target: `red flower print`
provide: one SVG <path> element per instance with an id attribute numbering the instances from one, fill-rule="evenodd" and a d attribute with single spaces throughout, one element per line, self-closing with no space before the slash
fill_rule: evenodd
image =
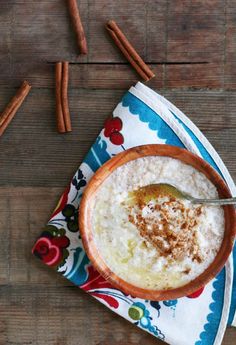
<path id="1" fill-rule="evenodd" d="M 113 288 L 111 284 L 104 279 L 99 273 L 99 272 L 95 270 L 93 266 L 89 266 L 88 269 L 89 276 L 87 281 L 82 285 L 80 286 L 83 290 L 88 291 L 97 289 L 102 288 L 108 288 L 112 289 Z"/>
<path id="2" fill-rule="evenodd" d="M 37 256 L 46 264 L 49 266 L 58 266 L 61 262 L 63 259 L 63 249 L 69 246 L 69 240 L 66 236 L 62 236 L 60 237 L 53 237 L 51 238 L 47 237 L 43 237 L 39 238 L 34 247 L 32 251 Z"/>
<path id="3" fill-rule="evenodd" d="M 119 117 L 115 117 L 113 118 L 108 119 L 105 121 L 104 130 L 104 135 L 105 137 L 109 137 L 110 141 L 115 145 L 122 145 L 124 142 L 124 138 L 122 134 L 120 132 L 123 126 L 122 121 Z"/>
<path id="4" fill-rule="evenodd" d="M 55 237 L 51 239 L 51 243 L 54 245 L 58 246 L 60 248 L 64 248 L 68 247 L 69 243 L 69 241 L 68 237 L 64 236 L 60 236 L 62 237 Z"/>
<path id="5" fill-rule="evenodd" d="M 106 288 L 115 290 L 114 289 L 111 284 L 104 279 L 93 267 L 94 266 L 89 266 L 88 269 L 89 277 L 87 281 L 82 285 L 80 287 L 84 290 L 88 292 L 93 296 L 106 302 L 107 304 L 116 309 L 120 306 L 116 298 L 112 296 L 107 294 L 103 290 L 99 290 Z"/>
<path id="6" fill-rule="evenodd" d="M 91 294 L 95 297 L 96 297 L 105 301 L 110 306 L 116 309 L 119 307 L 119 303 L 114 297 L 98 292 L 92 292 Z"/>
<path id="7" fill-rule="evenodd" d="M 105 121 L 105 126 L 104 134 L 106 137 L 110 137 L 110 135 L 114 132 L 119 132 L 122 128 L 122 122 L 120 118 L 118 117 L 113 117 L 115 118 L 110 118 Z"/>
<path id="8" fill-rule="evenodd" d="M 193 298 L 191 299 L 195 298 L 198 298 L 202 293 L 204 289 L 204 287 L 201 288 L 193 293 L 187 296 L 189 298 Z"/>
<path id="9" fill-rule="evenodd" d="M 118 145 L 122 145 L 124 143 L 124 139 L 122 134 L 118 132 L 115 132 L 111 134 L 110 139 L 113 144 Z"/>

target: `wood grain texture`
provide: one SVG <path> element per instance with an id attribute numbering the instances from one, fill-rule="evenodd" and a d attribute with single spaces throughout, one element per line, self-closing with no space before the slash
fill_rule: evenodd
<path id="1" fill-rule="evenodd" d="M 45 78 L 45 62 L 54 62 L 60 60 L 68 60 L 82 65 L 77 70 L 79 75 L 78 79 L 83 81 L 81 87 L 88 87 L 125 88 L 138 78 L 128 66 L 123 56 L 119 53 L 106 32 L 104 26 L 108 19 L 114 18 L 120 24 L 138 52 L 151 66 L 158 77 L 153 80 L 152 85 L 158 87 L 195 87 L 222 88 L 227 81 L 227 88 L 235 89 L 232 67 L 227 61 L 233 62 L 233 58 L 226 52 L 226 43 L 230 46 L 234 35 L 230 33 L 235 27 L 235 22 L 232 17 L 234 0 L 226 8 L 225 1 L 220 0 L 208 1 L 184 1 L 170 2 L 166 0 L 158 1 L 151 0 L 127 1 L 123 0 L 118 2 L 97 0 L 89 1 L 84 0 L 78 1 L 83 22 L 88 40 L 88 47 L 89 51 L 87 56 L 77 56 L 76 46 L 64 0 L 40 1 L 31 0 L 25 1 L 9 1 L 0 12 L 2 50 L 1 59 L 5 62 L 0 65 L 1 83 L 7 83 L 14 86 L 22 76 L 32 81 L 48 86 L 48 82 Z M 117 73 L 119 84 L 115 75 L 110 72 L 114 69 Z M 115 66 L 104 66 L 104 63 L 110 64 L 119 63 Z M 30 63 L 26 62 L 30 55 Z M 92 63 L 98 64 L 98 66 L 90 65 Z"/>
<path id="2" fill-rule="evenodd" d="M 115 19 L 145 61 L 150 64 L 156 76 L 148 85 L 158 90 L 183 110 L 203 131 L 221 155 L 232 175 L 236 179 L 235 141 L 236 129 L 236 0 L 128 0 L 78 0 L 81 17 L 87 37 L 89 51 L 87 56 L 77 56 L 76 42 L 64 0 L 0 0 L 0 110 L 4 107 L 25 78 L 33 85 L 31 92 L 0 141 L 0 345 L 151 345 L 163 343 L 119 317 L 32 257 L 31 248 L 57 202 L 58 198 L 100 130 L 106 117 L 111 113 L 125 91 L 138 80 L 136 74 L 115 47 L 105 30 L 104 25 L 109 19 Z M 65 135 L 58 135 L 55 128 L 54 63 L 59 60 L 70 60 L 69 102 L 72 120 L 73 132 Z M 228 329 L 222 345 L 234 345 L 236 333 L 235 329 Z"/>
<path id="3" fill-rule="evenodd" d="M 10 126 L 0 141 L 0 185 L 10 184 L 17 186 L 65 186 L 86 153 L 102 127 L 105 120 L 110 114 L 126 90 L 97 90 L 69 89 L 69 101 L 73 131 L 64 135 L 58 135 L 55 126 L 55 107 L 54 90 L 32 88 L 31 92 Z M 222 156 L 234 178 L 236 179 L 236 163 L 232 156 L 235 146 L 236 119 L 235 114 L 236 101 L 234 91 L 164 91 L 164 95 L 182 109 L 202 130 Z M 0 88 L 0 108 L 4 107 L 4 100 L 10 98 L 14 91 Z"/>

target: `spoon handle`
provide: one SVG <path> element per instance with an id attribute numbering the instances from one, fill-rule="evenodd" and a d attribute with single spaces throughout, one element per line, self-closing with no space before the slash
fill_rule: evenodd
<path id="1" fill-rule="evenodd" d="M 200 199 L 194 198 L 192 201 L 192 203 L 197 204 L 208 204 L 223 205 L 232 204 L 236 204 L 236 197 L 232 197 L 234 198 L 222 199 Z"/>

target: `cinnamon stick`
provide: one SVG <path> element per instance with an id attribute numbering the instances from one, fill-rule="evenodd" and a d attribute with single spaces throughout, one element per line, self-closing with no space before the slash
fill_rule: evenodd
<path id="1" fill-rule="evenodd" d="M 124 34 L 114 20 L 110 20 L 106 25 L 106 28 L 116 44 L 123 54 L 135 69 L 145 82 L 146 81 L 147 81 L 156 76 L 153 72 L 146 64 L 128 40 Z"/>
<path id="2" fill-rule="evenodd" d="M 71 125 L 70 114 L 68 100 L 68 91 L 69 69 L 69 63 L 67 62 L 58 62 L 56 63 L 55 72 L 55 85 L 56 91 L 55 89 L 56 97 L 56 110 L 57 128 L 59 133 L 63 133 L 72 131 Z"/>
<path id="3" fill-rule="evenodd" d="M 62 81 L 61 88 L 62 108 L 64 119 L 65 127 L 67 132 L 69 132 L 72 130 L 71 125 L 70 115 L 68 101 L 68 89 L 69 71 L 69 63 L 67 62 L 63 62 L 62 65 Z"/>
<path id="4" fill-rule="evenodd" d="M 56 98 L 56 110 L 57 124 L 57 128 L 59 133 L 63 133 L 66 131 L 62 107 L 62 62 L 57 62 L 55 68 L 55 80 L 56 86 L 55 84 Z"/>
<path id="5" fill-rule="evenodd" d="M 87 54 L 87 45 L 86 38 L 84 32 L 83 26 L 81 20 L 79 11 L 78 7 L 77 2 L 76 0 L 67 0 L 68 8 L 72 22 L 76 36 L 77 44 L 79 48 L 81 54 Z"/>
<path id="6" fill-rule="evenodd" d="M 28 94 L 31 88 L 31 87 L 27 81 L 24 81 L 13 98 L 10 101 L 3 111 L 0 117 L 0 136 L 3 134 L 14 117 L 17 111 L 20 107 Z"/>

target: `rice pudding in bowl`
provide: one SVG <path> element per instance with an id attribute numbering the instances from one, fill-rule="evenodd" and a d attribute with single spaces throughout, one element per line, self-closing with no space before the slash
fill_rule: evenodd
<path id="1" fill-rule="evenodd" d="M 104 260 L 112 271 L 126 281 L 142 288 L 155 289 L 171 289 L 182 286 L 200 275 L 210 264 L 214 259 L 221 245 L 224 232 L 224 213 L 222 207 L 218 206 L 193 205 L 189 200 L 182 200 L 166 194 L 159 195 L 158 191 L 154 188 L 149 188 L 150 185 L 163 182 L 173 184 L 185 192 L 200 198 L 217 198 L 218 194 L 215 186 L 201 173 L 194 168 L 174 158 L 154 156 L 140 157 L 117 168 L 104 182 L 97 192 L 94 202 L 94 209 L 92 215 L 92 226 L 95 242 Z"/>
<path id="2" fill-rule="evenodd" d="M 147 155 L 138 155 L 109 171 L 106 178 L 97 186 L 96 191 L 90 201 L 89 219 L 91 232 L 88 239 L 82 220 L 82 238 L 90 258 L 100 272 L 126 292 L 132 293 L 136 296 L 147 298 L 147 294 L 142 292 L 162 291 L 163 296 L 169 296 L 171 291 L 176 291 L 175 297 L 183 295 L 183 291 L 206 272 L 216 259 L 221 248 L 225 235 L 226 222 L 224 209 L 231 207 L 210 206 L 193 204 L 187 200 L 180 199 L 166 192 L 159 191 L 154 184 L 165 183 L 171 184 L 196 198 L 217 198 L 219 195 L 216 187 L 203 172 L 181 159 L 166 155 L 151 154 Z M 92 252 L 95 248 L 100 257 L 101 268 L 94 259 Z M 151 145 L 148 147 L 157 147 L 165 145 Z M 175 148 L 178 152 L 187 151 Z M 193 154 L 187 153 L 192 157 L 196 158 Z M 123 287 L 122 282 L 127 283 Z M 93 243 L 92 248 L 89 242 Z"/>

